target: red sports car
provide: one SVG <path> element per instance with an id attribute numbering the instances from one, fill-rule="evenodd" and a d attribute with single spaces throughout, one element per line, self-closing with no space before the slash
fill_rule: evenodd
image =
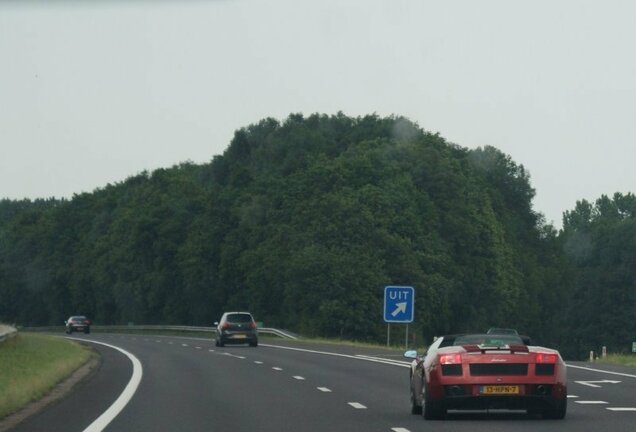
<path id="1" fill-rule="evenodd" d="M 425 419 L 443 419 L 448 410 L 472 410 L 495 409 L 526 410 L 530 414 L 542 414 L 544 418 L 564 419 L 567 407 L 567 387 L 566 366 L 558 351 L 542 347 L 525 345 L 523 337 L 511 334 L 470 334 L 442 336 L 436 339 L 424 356 L 418 356 L 416 351 L 407 351 L 404 356 L 413 360 L 411 367 L 411 398 L 413 414 L 423 414 Z"/>

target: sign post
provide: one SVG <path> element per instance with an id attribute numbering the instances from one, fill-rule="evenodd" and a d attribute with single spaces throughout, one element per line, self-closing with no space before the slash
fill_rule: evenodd
<path id="1" fill-rule="evenodd" d="M 414 288 L 409 286 L 386 286 L 384 293 L 384 321 L 388 324 L 387 335 L 387 346 L 389 346 L 390 340 L 390 323 L 403 323 L 407 324 L 406 335 L 406 343 L 408 348 L 408 324 L 413 322 L 414 316 Z"/>

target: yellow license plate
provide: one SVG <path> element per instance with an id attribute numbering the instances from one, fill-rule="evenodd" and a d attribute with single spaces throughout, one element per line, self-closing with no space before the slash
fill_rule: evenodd
<path id="1" fill-rule="evenodd" d="M 515 385 L 485 385 L 480 387 L 480 394 L 487 395 L 508 395 L 519 394 L 520 392 L 519 386 Z"/>

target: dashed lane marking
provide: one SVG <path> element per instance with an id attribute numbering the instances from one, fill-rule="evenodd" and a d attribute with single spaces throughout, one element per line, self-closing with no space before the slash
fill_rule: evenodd
<path id="1" fill-rule="evenodd" d="M 617 412 L 636 412 L 636 407 L 610 407 L 605 409 Z"/>
<path id="2" fill-rule="evenodd" d="M 301 376 L 293 376 L 294 379 L 299 380 L 305 380 L 305 378 Z"/>
<path id="3" fill-rule="evenodd" d="M 579 396 L 575 395 L 567 395 L 567 398 L 579 398 Z"/>
<path id="4" fill-rule="evenodd" d="M 273 370 L 278 371 L 282 371 L 283 369 L 279 367 L 272 367 Z"/>
<path id="5" fill-rule="evenodd" d="M 397 427 L 390 429 L 395 432 L 409 432 L 411 431 L 405 428 Z"/>
<path id="6" fill-rule="evenodd" d="M 261 361 L 254 361 L 255 364 L 259 364 L 259 365 L 264 363 Z"/>
<path id="7" fill-rule="evenodd" d="M 590 404 L 588 405 L 595 404 L 608 404 L 608 402 L 604 401 L 591 401 L 593 400 L 587 401 L 588 400 L 578 401 L 578 400 L 574 402 L 580 404 Z"/>
<path id="8" fill-rule="evenodd" d="M 349 405 L 356 409 L 367 409 L 367 407 L 357 402 L 348 402 Z"/>
<path id="9" fill-rule="evenodd" d="M 195 349 L 199 349 L 199 350 L 203 348 L 199 346 L 196 346 Z"/>
<path id="10" fill-rule="evenodd" d="M 324 387 L 317 387 L 318 390 L 322 392 L 332 392 L 332 390 L 328 388 Z"/>

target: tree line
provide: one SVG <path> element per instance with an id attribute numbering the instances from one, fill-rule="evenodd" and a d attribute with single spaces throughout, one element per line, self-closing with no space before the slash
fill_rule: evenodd
<path id="1" fill-rule="evenodd" d="M 268 118 L 237 131 L 225 152 L 205 164 L 183 163 L 170 168 L 143 173 L 68 200 L 0 200 L 0 320 L 27 325 L 60 324 L 66 315 L 87 314 L 98 324 L 128 323 L 210 325 L 227 309 L 250 310 L 260 321 L 308 335 L 375 341 L 385 338 L 386 327 L 381 318 L 384 285 L 410 285 L 416 288 L 414 333 L 423 340 L 449 332 L 482 331 L 491 326 L 514 327 L 543 343 L 557 345 L 575 357 L 602 344 L 619 351 L 635 339 L 636 199 L 633 194 L 604 196 L 594 204 L 582 201 L 564 215 L 564 229 L 558 232 L 531 206 L 534 193 L 525 167 L 493 147 L 466 150 L 402 117 L 354 116 L 292 114 L 283 121 Z"/>

